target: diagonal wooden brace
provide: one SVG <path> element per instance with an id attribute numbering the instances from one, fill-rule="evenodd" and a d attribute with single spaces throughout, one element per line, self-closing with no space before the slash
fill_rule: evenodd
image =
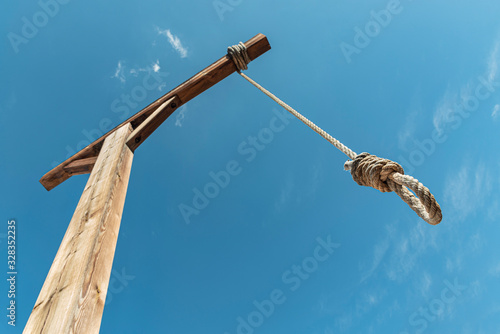
<path id="1" fill-rule="evenodd" d="M 63 167 L 64 171 L 72 175 L 76 175 L 92 173 L 91 172 L 96 162 L 97 158 L 97 156 L 94 157 L 86 158 L 78 160 L 75 160 Z"/>
<path id="2" fill-rule="evenodd" d="M 126 144 L 130 149 L 133 152 L 172 114 L 180 103 L 180 100 L 176 95 L 165 102 L 159 107 L 144 121 L 130 134 L 126 142 Z"/>

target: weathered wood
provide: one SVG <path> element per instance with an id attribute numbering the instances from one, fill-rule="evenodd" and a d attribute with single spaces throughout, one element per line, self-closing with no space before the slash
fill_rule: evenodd
<path id="1" fill-rule="evenodd" d="M 103 146 L 61 244 L 23 333 L 52 333 L 63 334 L 72 333 L 91 334 L 99 332 L 119 229 L 133 157 L 132 153 L 125 143 L 132 130 L 131 124 L 126 124 L 105 139 Z"/>
<path id="2" fill-rule="evenodd" d="M 144 121 L 131 133 L 126 143 L 129 148 L 133 152 L 161 125 L 176 109 L 180 102 L 179 98 L 176 95 L 165 102 L 160 106 Z"/>
<path id="3" fill-rule="evenodd" d="M 41 184 L 49 191 L 72 176 L 64 170 L 64 167 L 73 161 L 98 155 L 100 147 L 105 138 L 111 134 L 118 128 L 130 122 L 135 129 L 158 108 L 162 104 L 169 99 L 176 95 L 179 97 L 180 101 L 179 107 L 238 70 L 230 57 L 226 55 L 211 65 L 166 94 L 131 117 L 77 153 L 54 168 L 43 176 L 40 180 Z M 254 37 L 245 43 L 250 58 L 252 61 L 272 48 L 264 34 L 259 34 Z"/>
<path id="4" fill-rule="evenodd" d="M 86 158 L 82 159 L 73 161 L 63 168 L 65 172 L 69 173 L 71 175 L 76 175 L 92 173 L 91 172 L 96 162 L 97 158 L 97 156 L 95 157 Z"/>

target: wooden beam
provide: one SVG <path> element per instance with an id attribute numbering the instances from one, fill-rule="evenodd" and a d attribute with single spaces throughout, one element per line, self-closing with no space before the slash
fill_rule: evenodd
<path id="1" fill-rule="evenodd" d="M 63 167 L 64 171 L 70 174 L 71 175 L 76 175 L 92 173 L 91 172 L 96 162 L 97 158 L 98 157 L 89 157 L 91 158 L 86 158 L 78 160 L 73 161 L 67 165 Z"/>
<path id="2" fill-rule="evenodd" d="M 159 107 L 144 121 L 131 133 L 126 143 L 129 148 L 133 152 L 161 125 L 176 109 L 180 102 L 179 98 L 176 95 L 165 102 Z"/>
<path id="3" fill-rule="evenodd" d="M 166 94 L 131 117 L 62 163 L 44 175 L 40 180 L 41 184 L 48 190 L 52 189 L 69 178 L 71 174 L 65 171 L 64 167 L 76 160 L 97 156 L 105 138 L 110 135 L 119 128 L 127 123 L 131 123 L 134 129 L 136 128 L 158 108 L 163 103 L 176 95 L 179 97 L 180 101 L 179 107 L 238 70 L 231 58 L 227 54 L 211 65 Z M 250 58 L 252 61 L 272 48 L 264 34 L 259 34 L 254 37 L 245 43 Z"/>
<path id="4" fill-rule="evenodd" d="M 133 157 L 132 153 L 125 143 L 133 128 L 127 123 L 105 139 L 100 153 L 46 279 L 23 332 L 27 334 L 55 333 L 62 334 L 93 334 L 99 332 L 117 240 Z"/>

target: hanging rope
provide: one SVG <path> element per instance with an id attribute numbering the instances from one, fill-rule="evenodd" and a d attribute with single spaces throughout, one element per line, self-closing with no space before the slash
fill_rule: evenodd
<path id="1" fill-rule="evenodd" d="M 357 154 L 346 146 L 323 130 L 273 94 L 242 72 L 244 70 L 248 69 L 247 65 L 251 61 L 248 55 L 246 46 L 241 42 L 237 45 L 228 47 L 228 54 L 233 60 L 238 70 L 239 74 L 253 85 L 288 111 L 332 144 L 351 159 L 344 164 L 344 169 L 350 171 L 354 181 L 363 186 L 369 186 L 384 192 L 389 192 L 393 191 L 403 199 L 410 207 L 414 211 L 425 221 L 430 224 L 435 225 L 440 223 L 442 219 L 441 208 L 428 188 L 426 187 L 416 179 L 408 175 L 404 175 L 404 170 L 398 163 L 366 153 Z M 417 196 L 417 198 L 408 188 L 412 190 Z"/>

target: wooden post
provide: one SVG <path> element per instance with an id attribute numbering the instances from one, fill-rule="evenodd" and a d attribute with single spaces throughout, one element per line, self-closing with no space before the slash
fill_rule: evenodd
<path id="1" fill-rule="evenodd" d="M 230 56 L 226 55 L 220 59 L 149 105 L 44 175 L 40 181 L 47 190 L 51 190 L 72 176 L 90 173 L 89 179 L 30 316 L 23 333 L 90 334 L 98 333 L 101 321 L 128 183 L 134 151 L 179 107 L 238 70 Z M 271 48 L 265 35 L 259 34 L 245 43 L 250 60 L 254 60 Z"/>
<path id="2" fill-rule="evenodd" d="M 103 145 L 59 249 L 23 333 L 55 333 L 59 334 L 74 333 L 91 334 L 99 332 L 117 240 L 133 157 L 133 153 L 125 143 L 132 131 L 132 126 L 127 123 L 105 138 Z"/>

